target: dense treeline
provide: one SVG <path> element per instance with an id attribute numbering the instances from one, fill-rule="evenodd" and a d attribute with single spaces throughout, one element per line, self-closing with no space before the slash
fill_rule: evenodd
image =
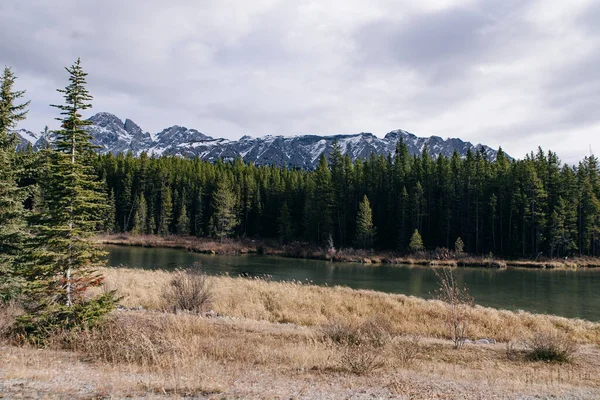
<path id="1" fill-rule="evenodd" d="M 539 150 L 518 161 L 510 160 L 501 149 L 493 162 L 483 152 L 469 153 L 464 159 L 458 156 L 431 158 L 426 147 L 420 156 L 410 156 L 405 145 L 399 142 L 395 153 L 387 157 L 372 155 L 369 159 L 352 162 L 335 144 L 328 161 L 323 155 L 315 172 L 268 166 L 245 165 L 242 161 L 209 163 L 196 159 L 123 155 L 105 155 L 97 157 L 96 168 L 101 178 L 106 181 L 111 207 L 104 229 L 109 232 L 125 232 L 226 237 L 235 236 L 278 238 L 282 243 L 298 240 L 322 244 L 333 242 L 336 247 L 364 247 L 407 251 L 413 234 L 417 229 L 426 248 L 453 248 L 457 239 L 461 238 L 466 252 L 520 257 L 586 255 L 597 256 L 600 252 L 600 178 L 597 158 L 588 156 L 575 167 L 561 164 L 556 154 Z"/>

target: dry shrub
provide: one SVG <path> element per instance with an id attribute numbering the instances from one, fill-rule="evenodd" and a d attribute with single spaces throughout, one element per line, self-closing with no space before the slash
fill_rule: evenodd
<path id="1" fill-rule="evenodd" d="M 165 303 L 165 308 L 174 312 L 181 311 L 196 313 L 201 313 L 207 310 L 211 303 L 213 298 L 213 294 L 212 287 L 209 282 L 207 276 L 204 272 L 199 263 L 196 263 L 192 269 L 176 270 L 170 281 L 163 290 L 162 297 Z"/>
<path id="2" fill-rule="evenodd" d="M 459 287 L 452 269 L 450 268 L 442 268 L 441 271 L 433 270 L 439 282 L 439 287 L 435 292 L 436 297 L 446 304 L 446 311 L 445 322 L 454 343 L 454 348 L 459 349 L 464 344 L 468 331 L 468 315 L 474 304 L 474 299 L 470 296 L 466 287 Z"/>
<path id="3" fill-rule="evenodd" d="M 340 369 L 348 371 L 358 375 L 363 375 L 368 374 L 380 368 L 384 365 L 382 357 L 376 349 L 371 346 L 364 344 L 358 344 L 360 345 L 346 346 L 341 348 Z"/>
<path id="4" fill-rule="evenodd" d="M 421 338 L 417 336 L 412 336 L 408 338 L 397 338 L 394 340 L 392 349 L 395 356 L 399 362 L 401 366 L 406 367 L 414 363 L 417 358 L 423 351 L 421 344 Z"/>
<path id="5" fill-rule="evenodd" d="M 342 322 L 337 320 L 321 326 L 321 332 L 324 339 L 339 345 L 348 346 L 357 346 L 364 345 L 374 347 L 382 347 L 389 343 L 392 336 L 393 328 L 389 320 L 382 316 L 371 317 L 361 323 L 356 323 Z"/>
<path id="6" fill-rule="evenodd" d="M 515 348 L 515 342 L 511 340 L 506 342 L 506 356 L 507 360 L 512 361 L 518 360 L 517 359 L 518 353 L 516 349 Z"/>
<path id="7" fill-rule="evenodd" d="M 321 330 L 322 338 L 327 342 L 333 343 L 339 355 L 339 369 L 361 375 L 370 373 L 382 367 L 384 358 L 380 354 L 382 348 L 390 343 L 392 335 L 392 327 L 390 322 L 382 316 L 374 316 L 360 323 L 351 323 L 335 321 L 321 326 Z"/>
<path id="8" fill-rule="evenodd" d="M 576 343 L 566 334 L 556 331 L 548 332 L 542 331 L 538 331 L 533 334 L 531 338 L 525 341 L 525 346 L 528 351 L 527 358 L 533 361 L 543 361 L 563 363 L 572 361 L 574 355 L 577 349 Z"/>
<path id="9" fill-rule="evenodd" d="M 320 328 L 321 333 L 324 340 L 329 340 L 335 344 L 347 346 L 360 344 L 362 337 L 357 325 L 337 320 L 323 325 Z"/>

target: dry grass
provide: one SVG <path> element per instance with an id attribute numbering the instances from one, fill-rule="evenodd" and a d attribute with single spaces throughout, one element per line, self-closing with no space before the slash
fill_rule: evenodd
<path id="1" fill-rule="evenodd" d="M 446 324 L 446 308 L 441 301 L 428 300 L 402 295 L 363 290 L 356 290 L 344 287 L 325 287 L 306 285 L 295 282 L 269 282 L 259 279 L 243 279 L 224 277 L 210 277 L 214 294 L 213 309 L 219 314 L 235 317 L 308 326 L 320 326 L 334 322 L 357 326 L 376 315 L 386 319 L 394 334 L 413 335 L 450 339 Z M 467 310 L 470 339 L 493 338 L 501 342 L 530 337 L 534 332 L 555 330 L 567 334 L 578 343 L 600 344 L 600 324 L 581 320 L 486 308 L 477 306 Z M 105 275 L 107 288 L 116 290 L 123 297 L 122 304 L 130 308 L 162 309 L 163 305 L 160 296 L 161 289 L 171 278 L 173 273 L 164 271 L 152 271 L 118 268 L 106 268 L 99 271 Z"/>
<path id="2" fill-rule="evenodd" d="M 308 398 L 515 398 L 531 396 L 570 398 L 598 398 L 600 394 L 600 376 L 599 325 L 581 321 L 476 307 L 469 314 L 473 337 L 524 338 L 538 331 L 565 332 L 580 344 L 574 362 L 566 365 L 527 361 L 525 346 L 516 346 L 510 350 L 517 355 L 510 360 L 504 345 L 466 345 L 459 351 L 453 349 L 451 341 L 445 340 L 444 307 L 440 302 L 375 292 L 225 277 L 210 277 L 214 295 L 214 310 L 222 317 L 206 318 L 192 314 L 173 314 L 156 311 L 164 308 L 160 294 L 173 276 L 172 272 L 106 268 L 100 271 L 106 275 L 108 288 L 118 290 L 126 307 L 144 306 L 145 311 L 117 311 L 103 328 L 69 338 L 57 337 L 51 348 L 41 350 L 0 344 L 0 390 L 9 396 L 89 398 L 109 397 Z M 0 314 L 0 321 L 10 321 L 10 313 Z"/>

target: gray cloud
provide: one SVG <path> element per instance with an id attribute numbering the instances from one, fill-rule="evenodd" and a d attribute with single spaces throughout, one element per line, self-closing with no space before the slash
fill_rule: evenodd
<path id="1" fill-rule="evenodd" d="M 56 0 L 5 0 L 0 7 L 0 64 L 13 66 L 19 88 L 26 88 L 32 101 L 30 116 L 21 126 L 36 131 L 53 122 L 56 112 L 46 105 L 62 101 L 55 89 L 65 85 L 67 76 L 63 68 L 80 56 L 86 69 L 96 111 L 108 111 L 133 120 L 153 133 L 173 124 L 188 125 L 213 136 L 236 138 L 242 135 L 357 132 L 370 131 L 380 135 L 398 127 L 423 135 L 451 136 L 502 147 L 516 157 L 539 145 L 563 151 L 569 160 L 586 154 L 589 141 L 600 149 L 600 138 L 589 138 L 600 126 L 600 95 L 598 6 L 592 0 L 575 5 L 559 1 L 474 0 L 400 1 L 375 0 L 368 3 L 356 0 L 323 2 L 274 0 L 242 0 L 161 2 L 157 0 L 101 1 Z M 574 145 L 564 150 L 565 137 Z"/>

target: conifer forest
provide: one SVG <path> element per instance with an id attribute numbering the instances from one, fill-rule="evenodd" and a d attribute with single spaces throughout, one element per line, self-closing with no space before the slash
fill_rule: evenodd
<path id="1" fill-rule="evenodd" d="M 322 156 L 315 171 L 287 167 L 247 165 L 239 159 L 214 163 L 181 157 L 122 154 L 97 155 L 89 144 L 76 150 L 87 160 L 90 179 L 80 187 L 98 186 L 98 194 L 106 198 L 101 216 L 96 217 L 99 230 L 109 233 L 127 232 L 142 234 L 207 236 L 221 239 L 240 237 L 275 239 L 282 244 L 298 241 L 324 245 L 409 252 L 411 237 L 416 232 L 421 236 L 424 249 L 453 248 L 459 238 L 464 251 L 471 254 L 529 258 L 541 255 L 548 257 L 597 256 L 600 252 L 600 179 L 597 157 L 590 155 L 573 166 L 563 164 L 555 153 L 540 148 L 521 159 L 512 159 L 501 150 L 493 161 L 484 151 L 468 152 L 466 156 L 431 157 L 426 146 L 420 155 L 410 155 L 405 145 L 399 141 L 394 154 L 353 161 L 336 144 Z M 53 182 L 61 179 L 61 172 L 49 173 L 50 156 L 58 151 L 69 152 L 64 140 L 57 140 L 50 148 L 35 152 L 30 148 L 15 154 L 15 166 L 6 179 L 16 178 L 19 186 L 28 189 L 24 207 L 34 212 L 44 209 L 42 198 L 57 187 Z M 81 119 L 81 134 L 85 134 L 85 120 Z M 15 151 L 13 146 L 5 145 L 6 151 Z"/>
<path id="2" fill-rule="evenodd" d="M 407 253 L 411 236 L 416 229 L 421 235 L 425 249 L 454 248 L 457 238 L 461 237 L 465 252 L 476 254 L 492 254 L 510 257 L 534 257 L 541 253 L 552 258 L 579 255 L 597 256 L 600 251 L 600 180 L 597 157 L 587 157 L 576 166 L 562 165 L 555 153 L 539 150 L 520 160 L 512 160 L 501 151 L 494 162 L 481 152 L 433 159 L 425 148 L 420 156 L 410 156 L 402 142 L 398 143 L 395 155 L 375 156 L 352 163 L 335 144 L 329 157 L 322 155 L 317 170 L 308 171 L 272 166 L 258 167 L 238 160 L 213 164 L 196 159 L 123 155 L 100 155 L 95 157 L 94 164 L 98 178 L 105 186 L 110 205 L 103 229 L 108 232 L 130 232 L 147 234 L 276 238 L 282 242 L 303 241 L 326 245 L 331 235 L 335 246 L 384 249 Z"/>

